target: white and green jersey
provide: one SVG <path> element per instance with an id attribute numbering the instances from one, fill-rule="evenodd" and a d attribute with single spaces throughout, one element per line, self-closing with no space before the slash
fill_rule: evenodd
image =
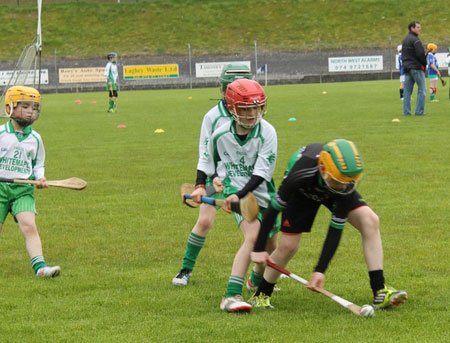
<path id="1" fill-rule="evenodd" d="M 226 196 L 235 193 L 243 188 L 248 182 L 253 174 L 262 177 L 265 181 L 258 186 L 253 192 L 257 199 L 260 207 L 267 208 L 269 202 L 275 191 L 274 185 L 272 177 L 275 169 L 277 153 L 277 137 L 276 132 L 272 125 L 263 119 L 247 136 L 243 142 L 236 134 L 235 123 L 231 121 L 222 125 L 214 131 L 205 152 L 199 160 L 198 169 L 211 177 L 216 171 L 225 187 L 224 192 Z"/>
<path id="2" fill-rule="evenodd" d="M 114 88 L 117 83 L 118 75 L 118 69 L 117 64 L 112 62 L 108 62 L 105 68 L 104 74 L 107 79 L 107 82 L 110 81 L 114 84 L 113 85 Z"/>
<path id="3" fill-rule="evenodd" d="M 199 147 L 199 159 L 198 166 L 200 165 L 200 161 L 206 152 L 208 144 L 215 129 L 225 124 L 231 122 L 232 118 L 230 114 L 226 108 L 224 101 L 220 100 L 218 104 L 207 112 L 204 117 L 202 123 L 200 134 Z"/>
<path id="4" fill-rule="evenodd" d="M 45 152 L 43 143 L 40 135 L 29 126 L 25 128 L 23 132 L 15 131 L 11 121 L 0 126 L 0 178 L 15 179 L 40 179 L 44 177 L 44 170 Z"/>

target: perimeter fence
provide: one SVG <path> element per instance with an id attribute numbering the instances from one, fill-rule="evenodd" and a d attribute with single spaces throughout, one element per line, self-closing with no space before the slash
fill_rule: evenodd
<path id="1" fill-rule="evenodd" d="M 195 48 L 187 44 L 185 55 L 170 55 L 131 57 L 123 57 L 119 55 L 118 63 L 119 71 L 119 82 L 121 90 L 146 89 L 216 87 L 222 65 L 231 62 L 243 62 L 249 66 L 256 80 L 264 85 L 332 82 L 397 79 L 399 75 L 397 56 L 397 43 L 389 41 L 389 48 L 376 48 L 360 50 L 344 50 L 334 51 L 322 50 L 318 39 L 316 51 L 302 52 L 284 52 L 267 50 L 258 46 L 257 42 L 244 53 L 238 54 L 208 55 L 195 55 Z M 55 49 L 52 59 L 43 60 L 41 67 L 43 73 L 41 90 L 45 92 L 75 92 L 92 91 L 104 89 L 105 81 L 103 74 L 106 63 L 106 56 L 98 59 L 77 60 L 64 58 Z M 15 67 L 15 61 L 0 62 L 0 87 L 7 84 L 8 76 Z M 448 75 L 446 60 L 448 54 L 443 49 L 436 54 L 443 76 Z M 441 47 L 446 46 L 446 42 L 438 43 Z"/>

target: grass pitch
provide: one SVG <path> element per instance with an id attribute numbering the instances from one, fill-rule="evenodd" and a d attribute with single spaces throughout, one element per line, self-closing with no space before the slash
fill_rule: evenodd
<path id="1" fill-rule="evenodd" d="M 197 218 L 197 210 L 182 206 L 178 188 L 185 182 L 194 182 L 200 124 L 204 114 L 215 104 L 219 89 L 130 91 L 119 93 L 118 113 L 107 113 L 107 93 L 44 95 L 42 117 L 33 127 L 42 135 L 46 150 L 46 179 L 60 179 L 76 176 L 86 180 L 89 186 L 81 192 L 53 188 L 36 191 L 38 215 L 37 221 L 47 262 L 62 266 L 62 276 L 53 280 L 41 280 L 33 277 L 23 238 L 11 217 L 5 222 L 0 239 L 0 342 L 321 342 L 443 342 L 448 336 L 450 280 L 448 269 L 449 234 L 448 225 L 449 196 L 448 141 L 450 104 L 444 88 L 439 94 L 440 103 L 426 103 L 426 117 L 403 118 L 397 80 L 369 82 L 279 86 L 266 87 L 269 111 L 266 117 L 278 130 L 279 148 L 275 180 L 279 186 L 289 156 L 298 148 L 306 144 L 340 138 L 353 139 L 361 152 L 365 165 L 365 175 L 358 189 L 380 217 L 385 259 L 385 275 L 388 283 L 409 293 L 409 302 L 397 309 L 379 312 L 370 320 L 359 318 L 324 296 L 310 292 L 293 280 L 285 279 L 279 282 L 280 291 L 273 296 L 274 311 L 254 311 L 249 315 L 229 315 L 218 310 L 225 291 L 234 255 L 243 238 L 229 215 L 219 211 L 214 228 L 209 234 L 188 288 L 174 288 L 170 280 L 179 270 L 188 235 Z M 371 294 L 358 231 L 347 225 L 339 248 L 326 274 L 326 289 L 359 305 L 371 302 Z M 303 237 L 299 251 L 287 268 L 307 279 L 317 261 L 329 221 L 329 212 L 320 210 L 311 234 Z M 153 133 L 161 127 L 166 133 Z M 244 298 L 252 295 L 244 289 Z"/>
<path id="2" fill-rule="evenodd" d="M 43 59 L 53 62 L 54 54 L 63 59 L 105 58 L 107 51 L 116 51 L 120 58 L 137 56 L 188 55 L 187 44 L 191 47 L 193 55 L 200 56 L 206 54 L 253 54 L 255 40 L 259 51 L 286 51 L 349 50 L 381 49 L 395 48 L 408 33 L 407 25 L 413 20 L 419 20 L 422 25 L 421 41 L 425 44 L 433 42 L 440 46 L 440 51 L 445 51 L 450 42 L 448 31 L 448 15 L 450 8 L 448 0 L 423 1 L 419 0 L 354 0 L 350 1 L 334 0 L 309 1 L 285 0 L 123 0 L 119 3 L 115 0 L 44 0 L 42 8 L 42 19 Z M 2 24 L 2 34 L 0 38 L 0 60 L 16 61 L 24 45 L 29 43 L 36 29 L 36 0 L 1 0 L 0 5 L 0 20 Z"/>

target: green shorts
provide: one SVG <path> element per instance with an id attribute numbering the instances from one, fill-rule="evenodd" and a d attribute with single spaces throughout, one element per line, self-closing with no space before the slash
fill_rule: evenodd
<path id="1" fill-rule="evenodd" d="M 9 212 L 15 217 L 18 213 L 23 212 L 32 212 L 37 214 L 35 207 L 34 190 L 34 186 L 32 185 L 2 183 L 1 183 L 0 184 L 0 223 L 3 224 Z"/>
<path id="2" fill-rule="evenodd" d="M 281 223 L 280 216 L 278 215 L 274 224 L 269 234 L 268 238 L 272 237 L 279 232 L 281 227 Z M 237 213 L 233 212 L 232 215 L 238 225 L 240 227 L 240 223 L 244 220 L 242 216 Z M 265 208 L 260 207 L 260 210 L 258 214 L 257 218 L 261 223 L 264 215 L 265 210 Z"/>
<path id="3" fill-rule="evenodd" d="M 438 79 L 438 75 L 436 74 L 432 75 L 428 75 L 428 78 L 431 80 L 437 80 Z"/>

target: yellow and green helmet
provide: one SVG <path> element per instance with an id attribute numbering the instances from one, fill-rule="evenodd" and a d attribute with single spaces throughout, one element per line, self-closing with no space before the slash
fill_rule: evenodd
<path id="1" fill-rule="evenodd" d="M 348 194 L 354 191 L 358 182 L 361 178 L 363 173 L 363 163 L 359 152 L 355 144 L 351 141 L 343 139 L 336 139 L 324 145 L 319 156 L 319 164 L 321 175 L 327 187 L 333 192 L 341 194 Z"/>

